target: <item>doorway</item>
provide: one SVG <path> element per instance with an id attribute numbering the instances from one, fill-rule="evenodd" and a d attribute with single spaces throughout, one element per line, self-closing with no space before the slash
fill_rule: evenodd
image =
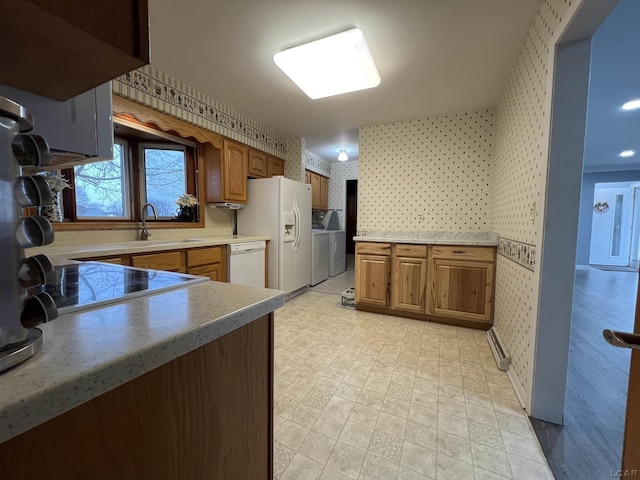
<path id="1" fill-rule="evenodd" d="M 633 198 L 634 190 L 631 185 L 627 184 L 596 183 L 594 190 L 594 204 L 592 210 L 592 220 L 590 250 L 589 264 L 605 266 L 629 266 L 631 257 L 632 231 L 634 204 Z"/>
<path id="2" fill-rule="evenodd" d="M 620 467 L 629 366 L 629 353 L 609 347 L 602 338 L 602 329 L 610 328 L 633 332 L 637 273 L 598 270 L 587 266 L 590 260 L 582 262 L 576 257 L 577 249 L 580 188 L 590 152 L 589 136 L 602 133 L 588 127 L 587 100 L 591 101 L 595 88 L 593 73 L 597 59 L 594 33 L 603 23 L 605 11 L 602 16 L 590 19 L 590 33 L 557 45 L 544 237 L 542 247 L 541 276 L 532 407 L 532 424 L 557 480 L 570 479 L 599 479 L 613 476 Z M 623 232 L 626 227 L 622 207 L 626 200 L 614 191 L 611 196 L 603 200 L 613 215 L 618 205 L 618 217 L 612 216 L 610 224 L 599 231 L 607 257 L 624 257 Z M 591 222 L 593 207 L 602 208 L 597 199 L 584 210 Z M 617 99 L 610 99 L 610 109 L 619 109 Z M 607 94 L 619 91 L 614 85 L 607 85 Z M 619 6 L 632 7 L 634 2 L 622 0 Z M 630 15 L 626 12 L 620 17 L 629 21 Z M 632 30 L 620 29 L 624 36 Z M 624 72 L 616 70 L 617 74 L 624 78 Z M 623 57 L 630 63 L 636 58 Z M 589 109 L 589 117 L 596 115 Z M 584 15 L 579 23 L 585 24 Z M 624 170 L 619 166 L 610 169 Z"/>
<path id="3" fill-rule="evenodd" d="M 353 239 L 357 234 L 357 190 L 358 180 L 351 180 L 346 180 L 346 207 L 345 226 L 347 239 L 346 246 L 346 250 L 347 254 L 355 255 L 355 242 Z"/>

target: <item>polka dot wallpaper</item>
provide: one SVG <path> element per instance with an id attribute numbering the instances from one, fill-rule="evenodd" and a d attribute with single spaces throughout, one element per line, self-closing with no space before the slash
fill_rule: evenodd
<path id="1" fill-rule="evenodd" d="M 571 0 L 545 0 L 537 15 L 495 108 L 493 154 L 490 187 L 490 213 L 489 229 L 498 233 L 501 238 L 536 246 L 539 228 L 544 220 L 540 214 L 534 222 L 530 218 L 530 210 L 534 201 L 540 209 L 544 199 L 549 125 L 550 92 L 547 87 L 548 77 L 554 65 L 549 62 L 549 54 L 554 47 L 552 39 L 569 19 L 562 17 L 571 4 Z M 504 250 L 497 259 L 494 325 L 512 358 L 511 371 L 519 383 L 518 387 L 526 405 L 530 406 L 532 387 L 538 286 L 535 272 L 509 259 Z"/>
<path id="2" fill-rule="evenodd" d="M 479 112 L 455 114 L 391 124 L 360 128 L 360 145 L 358 197 L 358 230 L 421 231 L 453 231 L 486 230 L 488 225 L 489 181 L 493 135 L 493 112 L 489 110 Z"/>
<path id="3" fill-rule="evenodd" d="M 298 181 L 304 182 L 305 178 L 304 167 L 304 138 L 289 138 L 286 142 L 285 170 L 284 177 Z"/>

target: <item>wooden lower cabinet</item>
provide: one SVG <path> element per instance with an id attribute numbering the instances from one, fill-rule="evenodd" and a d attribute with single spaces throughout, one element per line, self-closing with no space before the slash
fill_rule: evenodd
<path id="1" fill-rule="evenodd" d="M 493 302 L 495 267 L 495 247 L 422 245 L 358 242 L 356 246 L 355 301 L 358 309 L 486 329 L 493 324 Z"/>
<path id="2" fill-rule="evenodd" d="M 393 273 L 391 303 L 392 308 L 411 312 L 424 313 L 425 309 L 425 293 L 427 266 L 427 258 L 394 257 L 393 262 Z"/>
<path id="3" fill-rule="evenodd" d="M 131 256 L 131 266 L 141 268 L 186 273 L 184 257 L 184 250 L 176 250 L 174 251 L 170 251 L 157 253 L 134 255 Z"/>
<path id="4" fill-rule="evenodd" d="M 96 480 L 127 479 L 146 480 L 169 479 L 194 480 L 271 479 L 273 466 L 273 312 L 130 381 L 0 445 L 3 478 L 30 480 L 40 479 L 57 480 L 90 478 Z"/>
<path id="5" fill-rule="evenodd" d="M 485 262 L 462 261 L 445 259 L 432 259 L 429 278 L 429 293 L 428 310 L 429 314 L 477 322 L 490 326 L 492 321 L 494 278 L 494 264 Z"/>
<path id="6" fill-rule="evenodd" d="M 226 281 L 226 246 L 214 246 L 212 247 L 206 247 L 190 249 L 186 251 L 187 265 L 187 273 L 194 275 L 207 276 L 214 281 Z"/>
<path id="7" fill-rule="evenodd" d="M 122 265 L 148 269 L 169 271 L 209 277 L 213 281 L 226 281 L 226 245 L 217 245 L 219 246 L 200 247 L 189 249 L 182 249 L 142 254 L 127 254 L 117 257 L 96 257 L 80 259 L 86 261 L 90 260 L 111 263 L 117 263 Z"/>
<path id="8" fill-rule="evenodd" d="M 378 255 L 358 255 L 355 267 L 356 286 L 355 287 L 355 299 L 356 303 L 364 303 L 377 306 L 388 306 L 390 302 L 389 280 L 390 272 L 390 257 Z"/>

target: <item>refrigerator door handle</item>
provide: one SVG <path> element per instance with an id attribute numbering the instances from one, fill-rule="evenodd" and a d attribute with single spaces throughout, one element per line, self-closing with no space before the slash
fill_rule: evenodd
<path id="1" fill-rule="evenodd" d="M 293 252 L 297 251 L 300 239 L 300 215 L 298 207 L 296 202 L 294 201 L 293 205 L 294 221 L 295 221 L 294 228 L 294 237 Z"/>

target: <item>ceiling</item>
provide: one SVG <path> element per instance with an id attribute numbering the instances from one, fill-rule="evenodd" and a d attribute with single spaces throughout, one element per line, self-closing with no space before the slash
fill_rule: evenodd
<path id="1" fill-rule="evenodd" d="M 350 159 L 358 159 L 358 127 L 408 120 L 450 113 L 474 111 L 493 107 L 522 46 L 540 4 L 540 0 L 238 0 L 231 1 L 193 0 L 178 2 L 170 0 L 150 0 L 151 62 L 153 66 L 275 132 L 288 137 L 305 137 L 306 149 L 328 161 L 334 161 L 340 148 L 347 148 Z M 357 27 L 363 31 L 381 77 L 378 88 L 312 101 L 283 74 L 273 62 L 273 55 L 280 50 L 350 28 Z"/>
<path id="2" fill-rule="evenodd" d="M 591 64 L 584 161 L 584 170 L 588 172 L 640 169 L 640 110 L 624 111 L 619 108 L 628 100 L 640 98 L 640 30 L 637 26 L 640 22 L 640 3 L 636 0 L 621 0 L 592 37 Z M 620 158 L 619 153 L 624 150 L 635 150 L 635 156 L 627 158 Z"/>

